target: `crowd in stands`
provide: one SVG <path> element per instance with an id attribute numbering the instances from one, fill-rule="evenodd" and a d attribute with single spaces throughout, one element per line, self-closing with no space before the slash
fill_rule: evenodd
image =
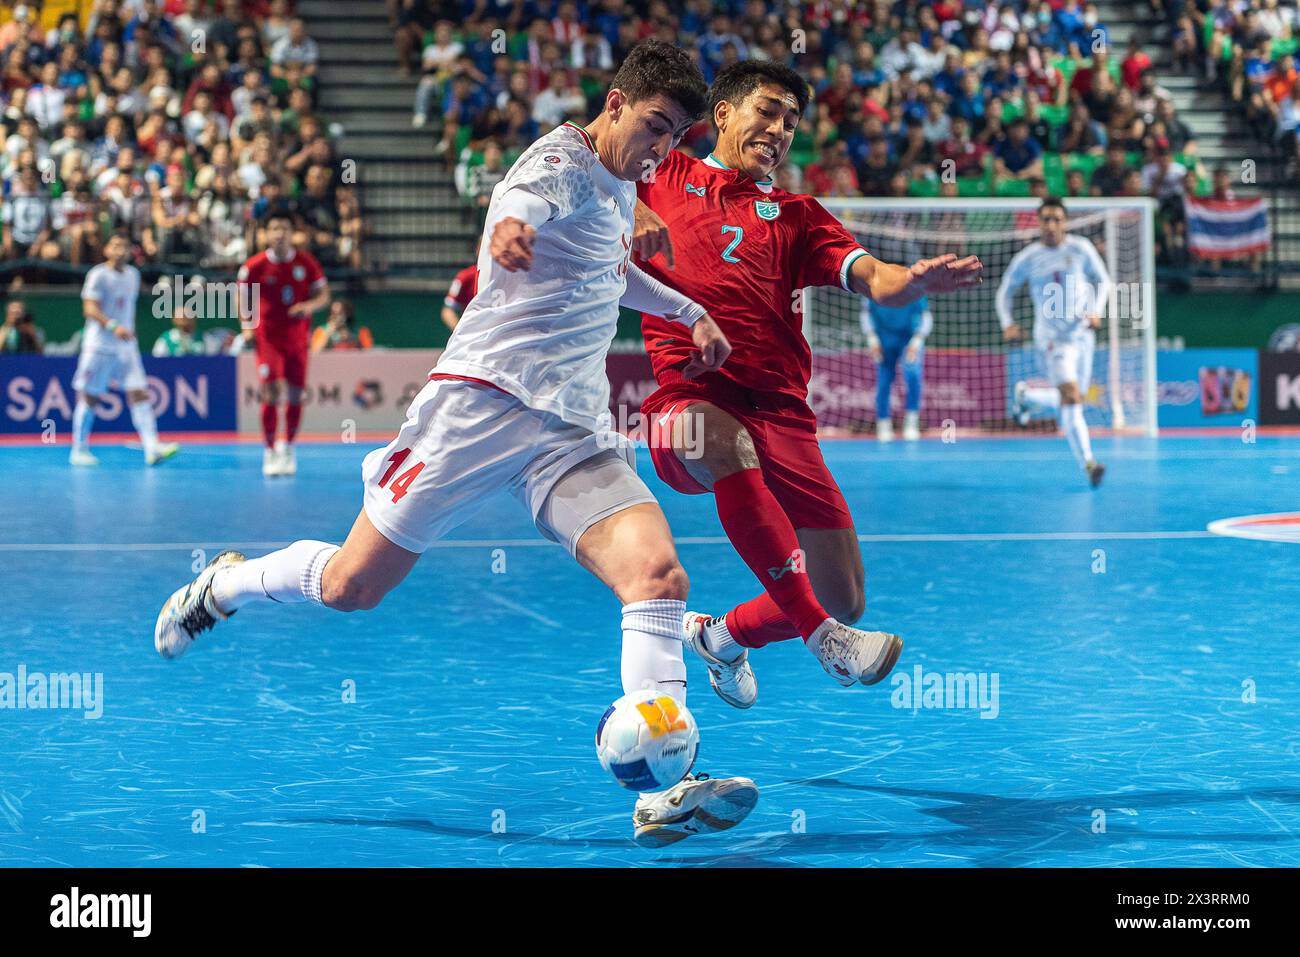
<path id="1" fill-rule="evenodd" d="M 596 113 L 616 66 L 634 43 L 655 35 L 694 53 L 707 80 L 737 58 L 768 58 L 788 64 L 810 79 L 815 102 L 801 125 L 780 178 L 786 189 L 830 196 L 1154 196 L 1161 201 L 1165 246 L 1177 239 L 1182 194 L 1189 189 L 1206 196 L 1213 188 L 1211 172 L 1198 163 L 1195 138 L 1177 113 L 1148 56 L 1136 43 L 1115 50 L 1093 4 L 1077 0 L 709 0 L 393 0 L 391 4 L 400 70 L 420 70 L 413 125 L 442 121 L 434 149 L 455 167 L 457 187 L 469 205 L 480 209 L 516 155 L 533 139 L 569 118 L 580 122 Z M 701 121 L 685 138 L 681 148 L 703 156 L 713 144 L 709 124 Z M 1181 0 L 1164 0 L 1166 12 L 1195 9 Z M 1209 0 L 1210 9 L 1227 9 L 1228 0 Z"/>
<path id="2" fill-rule="evenodd" d="M 297 224 L 295 240 L 328 266 L 361 267 L 364 226 L 354 185 L 341 182 L 327 123 L 315 108 L 318 48 L 286 0 L 94 0 L 84 23 L 71 13 L 49 26 L 38 0 L 0 0 L 11 15 L 0 27 L 0 178 L 3 182 L 3 282 L 28 280 L 79 282 L 84 267 L 98 260 L 103 239 L 116 227 L 130 230 L 137 264 L 161 272 L 178 269 L 231 272 L 259 247 L 258 220 L 271 208 L 288 208 Z"/>

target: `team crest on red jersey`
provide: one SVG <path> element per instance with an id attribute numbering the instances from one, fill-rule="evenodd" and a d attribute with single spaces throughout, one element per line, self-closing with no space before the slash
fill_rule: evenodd
<path id="1" fill-rule="evenodd" d="M 760 218 L 764 220 L 771 221 L 775 220 L 779 215 L 780 211 L 780 203 L 775 201 L 771 201 L 755 200 L 755 210 Z"/>

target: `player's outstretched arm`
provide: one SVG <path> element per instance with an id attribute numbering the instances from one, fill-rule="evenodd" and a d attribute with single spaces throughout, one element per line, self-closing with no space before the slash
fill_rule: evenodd
<path id="1" fill-rule="evenodd" d="M 884 306 L 895 307 L 906 305 L 924 296 L 957 291 L 975 286 L 982 282 L 982 265 L 977 256 L 970 256 L 960 259 L 953 254 L 945 254 L 934 259 L 922 260 L 909 267 L 885 263 L 868 255 L 859 256 L 850 267 L 850 285 L 854 292 L 867 296 Z"/>

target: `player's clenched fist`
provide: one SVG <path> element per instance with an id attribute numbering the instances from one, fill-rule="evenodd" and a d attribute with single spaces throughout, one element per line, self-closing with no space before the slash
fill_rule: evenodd
<path id="1" fill-rule="evenodd" d="M 497 222 L 493 230 L 490 245 L 490 253 L 494 261 L 509 272 L 530 269 L 533 259 L 533 241 L 536 234 L 536 228 L 514 217 L 506 216 Z"/>
<path id="2" fill-rule="evenodd" d="M 982 264 L 976 255 L 959 259 L 953 254 L 945 254 L 935 258 L 918 262 L 909 268 L 909 284 L 927 294 L 944 293 L 972 287 L 982 282 Z"/>
<path id="3" fill-rule="evenodd" d="M 675 265 L 668 227 L 662 218 L 639 200 L 634 209 L 634 227 L 632 248 L 637 260 L 648 261 L 660 252 L 664 254 L 667 265 L 671 269 Z"/>
<path id="4" fill-rule="evenodd" d="M 683 376 L 688 379 L 692 379 L 704 373 L 716 371 L 724 363 L 731 352 L 730 343 L 712 318 L 706 314 L 700 317 L 691 327 L 693 341 L 698 350 L 683 369 Z"/>

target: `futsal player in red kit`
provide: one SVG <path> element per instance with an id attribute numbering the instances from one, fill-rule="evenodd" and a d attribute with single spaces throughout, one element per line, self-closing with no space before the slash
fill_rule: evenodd
<path id="1" fill-rule="evenodd" d="M 845 627 L 865 612 L 864 573 L 858 540 L 846 502 L 823 460 L 807 395 L 812 353 L 802 331 L 801 289 L 832 284 L 895 308 L 927 295 L 965 289 L 981 282 L 982 265 L 977 258 L 946 255 L 907 267 L 877 261 L 815 198 L 785 192 L 772 185 L 772 174 L 784 159 L 809 99 L 808 84 L 794 71 L 770 61 L 743 61 L 720 71 L 711 90 L 710 115 L 718 133 L 715 151 L 702 161 L 674 151 L 639 186 L 634 248 L 647 273 L 705 306 L 730 341 L 733 351 L 722 369 L 689 379 L 683 373 L 691 354 L 691 338 L 660 317 L 644 316 L 642 329 L 659 387 L 642 405 L 656 471 L 671 487 L 689 494 L 712 492 L 727 537 L 766 590 L 718 618 L 687 612 L 683 641 L 706 661 L 714 690 L 734 707 L 749 708 L 758 695 L 748 650 L 799 636 L 829 674 L 845 686 L 877 683 L 889 673 L 903 645 L 896 635 Z"/>
<path id="2" fill-rule="evenodd" d="M 257 369 L 261 388 L 261 416 L 265 445 L 262 474 L 270 476 L 295 474 L 296 462 L 292 444 L 300 426 L 307 368 L 311 314 L 330 305 L 330 293 L 321 266 L 309 252 L 295 248 L 291 241 L 293 222 L 287 213 L 273 212 L 266 221 L 268 248 L 247 260 L 238 272 L 240 309 L 250 311 L 240 317 L 246 328 L 252 326 L 255 336 Z M 277 440 L 279 403 L 282 383 L 287 385 L 285 438 Z"/>

